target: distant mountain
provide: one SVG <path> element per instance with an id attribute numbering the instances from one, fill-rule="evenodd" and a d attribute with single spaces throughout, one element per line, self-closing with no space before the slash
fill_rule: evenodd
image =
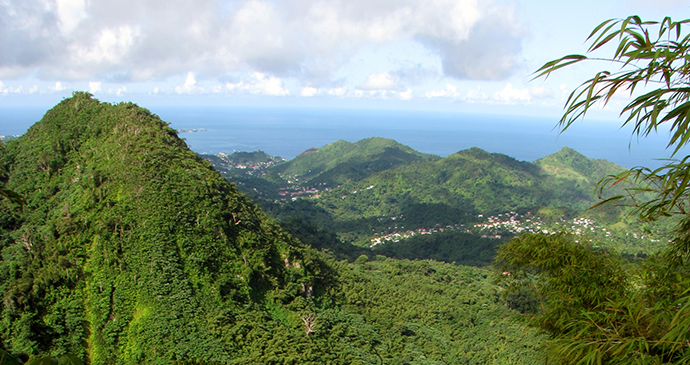
<path id="1" fill-rule="evenodd" d="M 0 135 L 0 142 L 5 142 L 16 139 L 20 136 L 18 135 Z"/>
<path id="2" fill-rule="evenodd" d="M 576 181 L 581 181 L 587 184 L 595 184 L 605 176 L 626 170 L 622 167 L 603 159 L 591 159 L 568 147 L 563 147 L 560 151 L 535 161 L 534 164 L 540 167 L 543 173 L 554 177 L 560 179 Z"/>
<path id="3" fill-rule="evenodd" d="M 311 149 L 291 160 L 272 168 L 271 170 L 285 177 L 293 178 L 313 186 L 327 186 L 332 187 L 350 181 L 359 181 L 377 172 L 420 161 L 435 161 L 441 157 L 418 152 L 409 147 L 390 139 L 380 138 L 367 138 L 354 143 L 339 140 L 318 149 Z"/>
<path id="4" fill-rule="evenodd" d="M 374 250 L 391 257 L 450 259 L 466 264 L 489 263 L 496 245 L 518 232 L 517 225 L 529 231 L 575 229 L 573 224 L 565 226 L 567 220 L 582 217 L 593 219 L 609 228 L 602 227 L 601 234 L 620 251 L 633 255 L 640 252 L 651 252 L 662 245 L 658 235 L 654 241 L 624 243 L 627 234 L 633 231 L 643 237 L 643 231 L 650 229 L 662 235 L 666 228 L 635 223 L 627 208 L 612 206 L 591 210 L 587 209 L 598 202 L 594 187 L 603 177 L 621 172 L 624 168 L 604 160 L 590 159 L 567 147 L 535 162 L 519 161 L 511 157 L 474 148 L 457 152 L 444 158 L 413 160 L 390 168 L 367 172 L 331 187 L 316 184 L 320 178 L 354 165 L 337 153 L 319 154 L 321 150 L 267 169 L 273 173 L 252 181 L 237 179 L 240 188 L 253 196 L 256 202 L 275 219 L 288 224 L 288 230 L 305 241 L 316 242 L 314 234 L 303 235 L 313 230 L 311 223 L 326 231 L 317 237 L 330 237 L 327 232 L 334 233 L 342 240 L 363 246 L 397 239 L 395 235 L 411 237 L 414 233 L 445 232 L 441 235 L 417 237 L 405 246 L 401 244 Z M 501 214 L 514 220 L 515 229 L 489 229 L 485 221 L 491 217 L 497 225 Z M 339 253 L 341 258 L 351 258 L 358 251 L 328 239 L 328 247 Z M 354 144 L 340 141 L 323 148 L 336 150 L 372 142 L 365 140 Z M 288 170 L 291 166 L 295 175 L 275 174 L 275 169 Z M 463 252 L 454 252 L 458 246 L 453 242 L 465 242 Z M 359 155 L 358 164 L 367 166 L 367 157 Z M 607 190 L 608 194 L 620 194 L 622 187 Z M 431 242 L 438 242 L 438 248 L 429 250 Z M 323 166 L 334 166 L 322 174 Z M 389 140 L 382 140 L 392 146 L 398 145 Z M 473 226 L 483 226 L 481 234 Z M 498 240 L 481 241 L 485 237 Z M 279 193 L 267 193 L 277 188 Z M 424 253 L 417 250 L 424 245 Z M 313 247 L 324 247 L 322 242 Z"/>
<path id="5" fill-rule="evenodd" d="M 216 155 L 200 155 L 205 159 L 210 160 L 216 167 L 216 164 L 225 168 L 246 168 L 249 166 L 269 166 L 276 163 L 286 161 L 284 158 L 277 156 L 272 156 L 260 150 L 259 151 L 247 152 L 240 151 L 232 153 L 233 154 L 220 153 Z"/>
<path id="6" fill-rule="evenodd" d="M 322 195 L 316 202 L 321 206 L 330 210 L 334 216 L 344 220 L 358 217 L 395 216 L 409 211 L 408 207 L 421 206 L 434 206 L 447 214 L 448 209 L 471 215 L 496 213 L 522 209 L 533 210 L 543 206 L 567 207 L 571 209 L 584 210 L 595 202 L 592 194 L 595 181 L 590 173 L 573 175 L 582 169 L 578 166 L 565 168 L 569 162 L 558 155 L 545 160 L 541 165 L 517 160 L 506 155 L 489 153 L 478 148 L 471 148 L 435 161 L 414 163 L 383 171 L 356 182 L 350 182 Z M 612 164 L 603 166 L 596 165 L 596 173 L 615 173 L 621 169 Z M 560 171 L 570 171 L 570 175 L 551 175 L 556 166 L 561 166 Z"/>

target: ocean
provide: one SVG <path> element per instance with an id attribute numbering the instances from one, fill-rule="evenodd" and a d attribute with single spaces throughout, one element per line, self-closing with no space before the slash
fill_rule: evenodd
<path id="1" fill-rule="evenodd" d="M 591 158 L 605 159 L 625 167 L 643 166 L 656 167 L 663 165 L 662 159 L 669 157 L 670 151 L 666 149 L 669 134 L 661 132 L 643 139 L 632 136 L 630 127 L 621 129 L 620 122 L 587 120 L 576 124 L 561 134 L 556 128 L 557 118 L 456 113 L 452 112 L 313 108 L 160 107 L 149 109 L 177 129 L 198 129 L 194 132 L 179 133 L 193 151 L 210 154 L 260 150 L 289 159 L 312 147 L 320 147 L 340 139 L 351 142 L 370 137 L 390 138 L 421 152 L 445 156 L 467 148 L 478 147 L 490 152 L 506 154 L 519 160 L 532 161 L 556 152 L 564 146 L 568 146 Z M 40 119 L 45 110 L 33 108 L 7 108 L 0 108 L 0 135 L 22 134 L 35 122 Z M 685 156 L 690 150 L 685 148 L 679 156 Z"/>

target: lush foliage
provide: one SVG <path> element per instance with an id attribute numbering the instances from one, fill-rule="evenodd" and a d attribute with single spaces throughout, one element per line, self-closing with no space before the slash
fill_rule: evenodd
<path id="1" fill-rule="evenodd" d="M 345 171 L 353 162 L 332 151 L 357 146 L 357 162 L 364 165 L 378 164 L 386 154 L 377 154 L 372 146 L 402 146 L 390 140 L 372 138 L 352 144 L 339 141 L 280 165 L 265 165 L 253 171 L 229 168 L 219 161 L 235 155 L 204 156 L 244 193 L 250 197 L 289 232 L 312 247 L 329 250 L 336 258 L 352 260 L 362 254 L 370 256 L 377 254 L 403 259 L 432 259 L 466 265 L 486 266 L 493 260 L 496 246 L 512 236 L 515 232 L 477 229 L 492 215 L 514 211 L 538 225 L 522 221 L 522 226 L 531 230 L 574 231 L 573 220 L 579 217 L 593 218 L 599 228 L 587 227 L 584 239 L 595 240 L 597 246 L 616 251 L 630 260 L 638 260 L 654 253 L 664 246 L 674 223 L 669 221 L 641 223 L 630 213 L 631 209 L 609 206 L 602 209 L 587 210 L 597 202 L 594 192 L 597 182 L 609 174 L 616 174 L 626 169 L 606 161 L 590 159 L 567 147 L 532 163 L 521 162 L 501 154 L 491 154 L 476 148 L 460 152 L 442 159 L 427 161 L 412 161 L 376 172 L 365 171 L 368 176 L 360 180 L 352 179 L 333 189 L 311 184 L 321 176 L 336 171 Z M 417 231 L 415 237 L 369 248 L 377 237 L 398 233 L 409 237 L 411 231 Z M 329 166 L 325 171 L 308 175 L 280 175 L 274 170 L 298 165 L 302 174 Z M 256 166 L 271 159 L 257 152 L 246 156 L 260 156 L 248 163 Z M 624 193 L 624 184 L 619 184 L 609 195 Z M 449 228 L 444 234 L 420 234 L 420 230 L 440 232 Z"/>
<path id="2" fill-rule="evenodd" d="M 588 216 L 611 226 L 626 221 L 626 209 L 613 207 L 602 211 L 586 211 L 597 202 L 594 191 L 597 182 L 608 174 L 618 174 L 624 168 L 602 160 L 593 160 L 567 148 L 533 163 L 518 161 L 505 155 L 488 153 L 477 148 L 472 148 L 436 161 L 413 163 L 379 172 L 359 181 L 351 181 L 329 191 L 320 192 L 318 198 L 284 202 L 265 199 L 266 194 L 253 194 L 255 201 L 272 216 L 281 221 L 287 221 L 296 215 L 337 233 L 341 239 L 363 245 L 368 243 L 372 233 L 404 228 L 405 230 L 460 224 L 470 225 L 477 222 L 479 213 L 485 216 L 515 210 L 523 213 L 540 211 L 559 212 L 550 216 L 542 215 L 550 222 L 579 215 Z M 255 184 L 243 179 L 241 188 L 248 192 L 254 188 L 261 189 L 265 184 Z"/>
<path id="3" fill-rule="evenodd" d="M 559 363 L 598 364 L 687 364 L 690 358 L 686 343 L 690 338 L 690 302 L 687 294 L 690 289 L 687 269 L 676 266 L 668 266 L 668 257 L 654 257 L 639 265 L 625 263 L 614 255 L 574 241 L 566 236 L 523 235 L 512 240 L 498 251 L 499 270 L 504 273 L 502 282 L 508 286 L 507 297 L 511 307 L 533 314 L 529 323 L 549 333 L 550 339 L 545 344 L 551 359 Z"/>
<path id="4" fill-rule="evenodd" d="M 172 356 L 195 357 L 224 361 L 235 357 L 236 339 L 231 335 L 235 316 L 245 311 L 242 306 L 271 300 L 289 303 L 303 297 L 302 286 L 314 286 L 316 294 L 328 289 L 325 263 L 274 224 L 188 148 L 166 124 L 146 110 L 129 103 L 109 105 L 90 98 L 86 93 L 64 100 L 19 139 L 8 144 L 1 161 L 9 174 L 6 186 L 27 198 L 25 207 L 8 204 L 2 206 L 0 285 L 3 295 L 0 328 L 4 345 L 12 352 L 31 355 L 72 353 L 95 364 L 167 362 Z"/>
<path id="5" fill-rule="evenodd" d="M 14 364 L 15 359 L 37 363 L 144 364 L 292 364 L 468 363 L 533 364 L 540 339 L 532 332 L 508 321 L 514 313 L 504 307 L 498 296 L 500 289 L 489 281 L 487 271 L 431 262 L 413 262 L 357 257 L 352 264 L 339 263 L 297 241 L 267 217 L 208 164 L 186 148 L 173 129 L 150 112 L 130 103 L 102 104 L 85 93 L 76 93 L 52 109 L 20 139 L 8 142 L 0 157 L 3 185 L 26 199 L 24 206 L 0 199 L 0 355 L 2 364 Z M 315 243 L 334 238 L 329 233 L 295 220 L 294 228 Z"/>

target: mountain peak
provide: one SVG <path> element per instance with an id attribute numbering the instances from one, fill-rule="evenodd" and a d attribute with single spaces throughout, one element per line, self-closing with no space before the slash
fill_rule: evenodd
<path id="1" fill-rule="evenodd" d="M 1 200 L 0 287 L 5 294 L 5 311 L 0 307 L 0 342 L 11 351 L 32 354 L 69 352 L 94 364 L 137 363 L 167 364 L 172 356 L 203 356 L 224 359 L 233 356 L 233 348 L 222 345 L 222 333 L 232 330 L 230 315 L 243 306 L 262 302 L 265 295 L 279 296 L 284 303 L 300 299 L 299 284 L 313 286 L 315 293 L 325 288 L 312 277 L 313 264 L 303 258 L 315 254 L 290 237 L 189 148 L 167 124 L 147 110 L 132 103 L 103 104 L 86 93 L 76 93 L 53 108 L 21 138 L 2 149 L 2 166 L 7 172 L 5 187 L 20 194 L 27 202 L 22 210 L 14 210 Z M 147 346 L 154 343 L 158 355 Z M 289 261 L 301 265 L 282 265 Z"/>
<path id="2" fill-rule="evenodd" d="M 565 177 L 582 180 L 592 183 L 601 179 L 612 171 L 621 171 L 623 168 L 608 161 L 599 159 L 591 159 L 566 145 L 557 152 L 535 161 L 535 164 L 541 167 L 544 172 L 560 177 Z"/>
<path id="3" fill-rule="evenodd" d="M 392 139 L 377 137 L 373 137 L 360 140 L 354 143 L 339 140 L 317 149 L 315 147 L 311 153 L 303 153 L 287 162 L 274 167 L 273 171 L 283 174 L 299 176 L 303 179 L 331 186 L 341 184 L 346 181 L 355 181 L 360 180 L 376 172 L 417 161 L 430 161 L 438 159 L 438 156 L 421 153 Z"/>

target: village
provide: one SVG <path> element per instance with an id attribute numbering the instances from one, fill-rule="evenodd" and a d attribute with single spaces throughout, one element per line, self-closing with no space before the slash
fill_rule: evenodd
<path id="1" fill-rule="evenodd" d="M 482 238 L 491 239 L 499 239 L 508 237 L 521 233 L 556 234 L 561 232 L 583 237 L 590 242 L 595 238 L 602 240 L 612 239 L 613 232 L 605 227 L 601 226 L 591 219 L 583 217 L 576 217 L 570 220 L 562 218 L 557 222 L 547 225 L 542 222 L 541 218 L 533 216 L 530 212 L 520 214 L 514 211 L 503 213 L 486 217 L 479 213 L 476 218 L 483 218 L 483 221 L 467 227 L 463 224 L 459 224 L 442 226 L 438 224 L 430 228 L 418 228 L 413 230 L 399 231 L 393 231 L 389 233 L 378 233 L 370 239 L 370 248 L 381 244 L 394 243 L 419 235 L 428 235 L 454 231 L 459 231 L 467 234 L 478 235 Z M 626 233 L 627 239 L 640 240 L 647 240 L 652 243 L 661 242 L 662 239 L 635 233 Z M 403 218 L 402 216 L 384 217 L 378 218 L 396 220 Z"/>
<path id="2" fill-rule="evenodd" d="M 500 239 L 507 235 L 517 234 L 526 231 L 532 233 L 540 232 L 543 233 L 551 233 L 550 231 L 541 229 L 542 225 L 538 218 L 525 218 L 532 215 L 529 211 L 524 216 L 514 211 L 509 212 L 487 217 L 485 221 L 480 223 L 476 223 L 469 227 L 464 224 L 459 224 L 442 226 L 438 223 L 434 227 L 426 228 L 419 228 L 402 232 L 393 232 L 376 236 L 370 239 L 370 247 L 391 242 L 395 243 L 412 237 L 416 235 L 428 235 L 452 231 L 459 231 L 469 234 L 480 234 L 481 238 L 496 239 Z M 402 216 L 390 217 L 390 219 L 394 220 L 402 218 Z M 476 218 L 484 218 L 484 214 L 478 214 Z"/>
<path id="3" fill-rule="evenodd" d="M 243 173 L 252 176 L 261 176 L 265 174 L 265 170 L 274 165 L 280 162 L 287 161 L 284 158 L 276 156 L 270 156 L 260 151 L 256 152 L 262 154 L 263 159 L 249 159 L 245 158 L 239 159 L 234 157 L 233 154 L 229 154 L 221 152 L 215 155 L 220 161 L 219 163 L 214 163 L 214 167 L 226 176 L 232 170 L 239 170 Z"/>

